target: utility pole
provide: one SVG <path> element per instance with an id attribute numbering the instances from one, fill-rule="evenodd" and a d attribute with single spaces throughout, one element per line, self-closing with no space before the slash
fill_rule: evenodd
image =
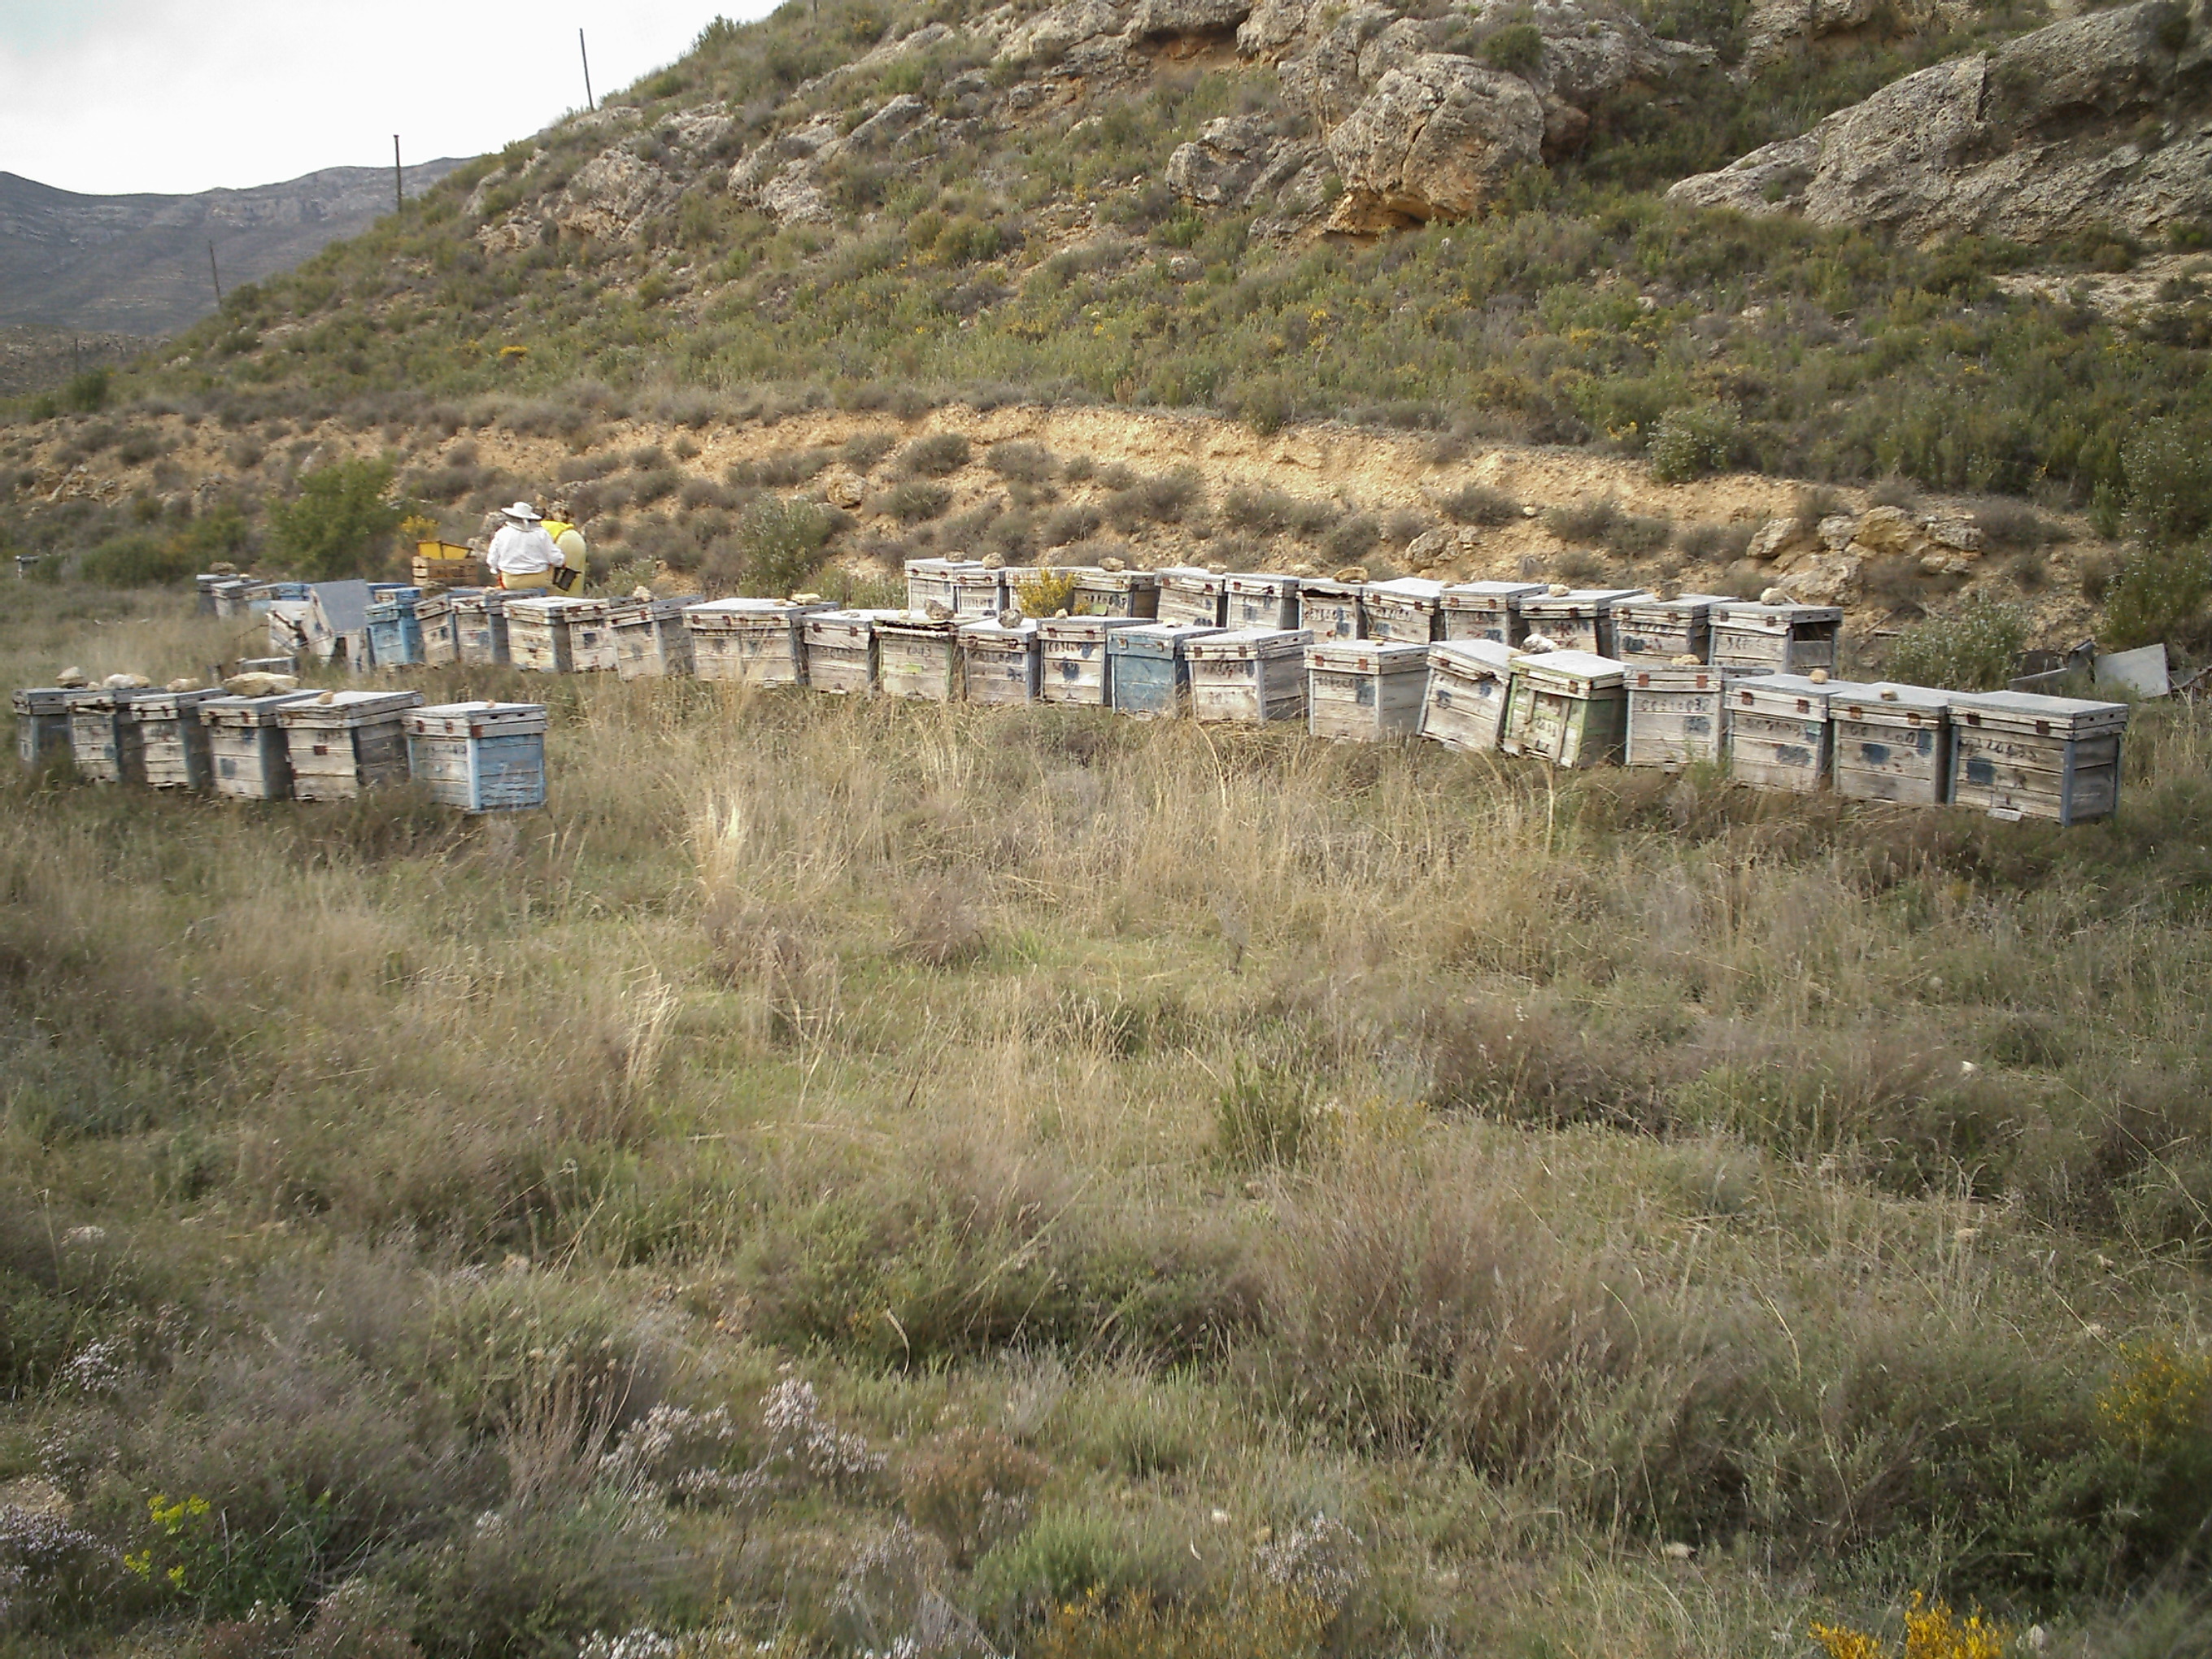
<path id="1" fill-rule="evenodd" d="M 588 54 L 584 29 L 580 27 L 578 33 L 580 51 L 586 93 L 587 110 L 595 112 L 596 106 L 592 93 L 589 71 Z"/>
<path id="2" fill-rule="evenodd" d="M 214 246 L 211 240 L 207 244 L 211 280 L 214 289 L 216 306 L 219 310 L 222 302 L 222 298 Z"/>
<path id="3" fill-rule="evenodd" d="M 394 158 L 395 213 L 404 209 L 404 175 L 401 164 L 400 140 L 398 134 L 393 134 Z"/>

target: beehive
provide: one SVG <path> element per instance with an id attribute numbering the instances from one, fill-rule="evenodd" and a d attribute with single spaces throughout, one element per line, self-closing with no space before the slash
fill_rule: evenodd
<path id="1" fill-rule="evenodd" d="M 541 807 L 547 799 L 544 749 L 548 713 L 543 705 L 477 702 L 408 709 L 401 717 L 409 772 L 437 800 L 471 813 Z"/>
<path id="2" fill-rule="evenodd" d="M 1954 695 L 1950 701 L 1950 800 L 2003 818 L 2039 817 L 2067 824 L 2112 814 L 2118 807 L 2123 741 L 2129 714 L 2128 705 L 2010 692 Z"/>
<path id="3" fill-rule="evenodd" d="M 1948 799 L 1949 706 L 1955 693 L 1889 683 L 1832 685 L 1828 708 L 1831 738 L 1831 775 L 1835 793 L 1846 797 L 1921 805 L 1940 805 Z"/>
<path id="4" fill-rule="evenodd" d="M 1676 659 L 1689 655 L 1703 665 L 1709 658 L 1711 611 L 1717 599 L 1711 595 L 1682 595 L 1672 599 L 1638 598 L 1619 603 L 1613 609 L 1615 656 L 1624 663 L 1674 665 Z"/>
<path id="5" fill-rule="evenodd" d="M 970 702 L 998 704 L 1027 704 L 1038 699 L 1040 659 L 1039 624 L 1026 617 L 1012 627 L 1004 627 L 996 621 L 964 624 L 958 631 L 963 696 Z"/>
<path id="6" fill-rule="evenodd" d="M 614 642 L 617 672 L 622 678 L 688 677 L 693 672 L 692 638 L 684 617 L 690 600 L 682 598 L 617 600 L 610 605 L 610 625 Z"/>
<path id="7" fill-rule="evenodd" d="M 1678 769 L 1696 763 L 1717 763 L 1723 758 L 1728 714 L 1724 695 L 1731 676 L 1725 671 L 1704 665 L 1683 666 L 1632 660 L 1626 665 L 1627 702 L 1625 756 L 1627 765 Z"/>
<path id="8" fill-rule="evenodd" d="M 153 695 L 146 690 L 94 687 L 88 696 L 72 702 L 70 708 L 71 750 L 78 775 L 94 782 L 143 784 L 146 781 L 143 763 L 143 736 L 135 707 L 139 699 Z"/>
<path id="9" fill-rule="evenodd" d="M 210 787 L 212 777 L 209 735 L 199 712 L 202 706 L 225 695 L 218 689 L 148 694 L 136 706 L 142 734 L 146 781 L 152 787 L 204 792 Z"/>
<path id="10" fill-rule="evenodd" d="M 886 696 L 939 702 L 957 701 L 962 687 L 961 653 L 955 620 L 939 621 L 909 612 L 877 623 L 877 688 Z"/>
<path id="11" fill-rule="evenodd" d="M 245 577 L 220 577 L 209 584 L 207 591 L 211 597 L 215 613 L 218 617 L 228 619 L 245 613 L 246 603 L 246 593 L 252 585 Z"/>
<path id="12" fill-rule="evenodd" d="M 574 601 L 556 596 L 507 599 L 505 610 L 509 659 L 514 668 L 529 672 L 566 673 L 574 671 L 574 636 L 569 609 Z"/>
<path id="13" fill-rule="evenodd" d="M 1516 647 L 1525 639 L 1528 629 L 1522 615 L 1522 603 L 1529 597 L 1544 595 L 1548 590 L 1544 584 L 1512 581 L 1484 580 L 1444 586 L 1439 599 L 1444 641 L 1478 641 Z"/>
<path id="14" fill-rule="evenodd" d="M 459 663 L 468 666 L 507 666 L 511 658 L 506 610 L 507 592 L 497 588 L 456 589 L 448 596 L 453 610 Z"/>
<path id="15" fill-rule="evenodd" d="M 1150 620 L 1157 619 L 1161 578 L 1155 572 L 1130 570 L 1109 571 L 1099 568 L 1079 570 L 1069 609 L 1072 614 Z"/>
<path id="16" fill-rule="evenodd" d="M 957 616 L 969 619 L 994 617 L 1009 604 L 1010 583 L 1017 583 L 1027 572 L 1010 572 L 978 562 L 963 562 L 956 566 L 951 573 L 953 607 Z"/>
<path id="17" fill-rule="evenodd" d="M 1442 596 L 1444 584 L 1432 579 L 1409 577 L 1367 584 L 1363 598 L 1370 636 L 1425 645 L 1443 638 Z"/>
<path id="18" fill-rule="evenodd" d="M 875 690 L 878 677 L 877 626 L 882 621 L 905 617 L 908 613 L 892 610 L 832 610 L 808 612 L 802 623 L 807 684 L 817 690 L 844 695 L 866 695 Z"/>
<path id="19" fill-rule="evenodd" d="M 198 573 L 194 577 L 197 614 L 211 617 L 217 614 L 216 598 L 216 586 L 230 579 L 220 573 Z M 17 573 L 19 578 L 27 574 L 19 556 Z"/>
<path id="20" fill-rule="evenodd" d="M 1298 579 L 1291 575 L 1265 573 L 1231 574 L 1224 579 L 1224 626 L 1231 630 L 1297 630 Z"/>
<path id="21" fill-rule="evenodd" d="M 209 740 L 212 787 L 217 796 L 258 799 L 290 799 L 293 793 L 293 777 L 286 735 L 277 724 L 277 711 L 289 704 L 313 699 L 318 694 L 304 690 L 259 696 L 227 696 L 211 699 L 198 706 Z"/>
<path id="22" fill-rule="evenodd" d="M 276 721 L 284 734 L 291 765 L 294 799 L 309 801 L 355 799 L 369 790 L 405 782 L 409 776 L 408 752 L 402 716 L 424 702 L 420 692 L 341 691 L 285 703 L 276 709 Z"/>
<path id="23" fill-rule="evenodd" d="M 905 562 L 908 609 L 921 613 L 931 601 L 957 608 L 957 593 L 953 580 L 956 572 L 981 573 L 984 568 L 979 561 L 921 558 Z"/>
<path id="24" fill-rule="evenodd" d="M 459 620 L 453 607 L 453 589 L 444 592 L 426 595 L 416 606 L 416 616 L 420 632 L 422 663 L 428 666 L 446 666 L 459 663 Z"/>
<path id="25" fill-rule="evenodd" d="M 372 661 L 386 669 L 424 664 L 424 647 L 416 609 L 420 590 L 410 589 L 405 596 L 381 597 L 367 606 L 367 624 Z"/>
<path id="26" fill-rule="evenodd" d="M 1510 699 L 1514 648 L 1490 639 L 1437 642 L 1426 648 L 1428 674 L 1419 726 L 1420 735 L 1464 752 L 1491 750 L 1498 748 Z"/>
<path id="27" fill-rule="evenodd" d="M 694 675 L 700 679 L 761 685 L 805 685 L 809 679 L 805 623 L 808 617 L 833 609 L 823 605 L 799 605 L 777 599 L 737 598 L 692 605 L 681 614 L 690 638 Z"/>
<path id="28" fill-rule="evenodd" d="M 20 689 L 12 694 L 12 706 L 17 720 L 18 757 L 26 767 L 38 768 L 71 752 L 70 707 L 72 701 L 93 695 L 88 690 L 52 687 Z"/>
<path id="29" fill-rule="evenodd" d="M 1843 612 L 1837 607 L 1792 605 L 1770 605 L 1726 600 L 1713 605 L 1711 618 L 1711 663 L 1756 674 L 1807 674 L 1815 668 L 1833 672 Z"/>
<path id="30" fill-rule="evenodd" d="M 1116 629 L 1108 635 L 1109 675 L 1112 707 L 1118 712 L 1147 717 L 1175 716 L 1183 712 L 1188 700 L 1190 681 L 1188 647 L 1192 641 L 1213 635 L 1222 630 L 1196 623 L 1152 623 Z"/>
<path id="31" fill-rule="evenodd" d="M 1827 714 L 1831 692 L 1864 691 L 1867 688 L 1813 681 L 1804 676 L 1779 674 L 1734 678 L 1727 688 L 1729 768 L 1732 778 L 1756 787 L 1802 793 L 1818 792 L 1829 781 L 1832 733 Z"/>
<path id="32" fill-rule="evenodd" d="M 611 601 L 602 599 L 569 599 L 564 601 L 568 609 L 572 667 L 575 672 L 616 672 L 619 665 L 611 623 Z"/>
<path id="33" fill-rule="evenodd" d="M 1316 641 L 1306 652 L 1308 726 L 1313 736 L 1370 742 L 1415 734 L 1419 731 L 1428 673 L 1428 647 L 1416 642 L 1357 639 Z"/>
<path id="34" fill-rule="evenodd" d="M 1505 752 L 1541 758 L 1565 768 L 1586 768 L 1619 760 L 1622 749 L 1626 718 L 1625 665 L 1610 659 L 1580 651 L 1561 650 L 1537 654 L 1516 653 L 1511 665 L 1513 681 L 1499 745 Z"/>
<path id="35" fill-rule="evenodd" d="M 1645 600 L 1654 597 L 1639 589 L 1579 589 L 1560 595 L 1547 591 L 1522 599 L 1521 609 L 1528 636 L 1542 635 L 1561 650 L 1575 651 L 1618 661 L 1614 608 L 1624 602 Z"/>
<path id="36" fill-rule="evenodd" d="M 1309 631 L 1295 629 L 1243 629 L 1211 633 L 1191 639 L 1186 646 L 1191 713 L 1198 721 L 1243 724 L 1304 720 L 1307 710 L 1306 652 L 1313 640 Z"/>
<path id="37" fill-rule="evenodd" d="M 1368 637 L 1362 584 L 1319 578 L 1301 580 L 1298 584 L 1297 626 L 1312 634 L 1316 642 Z"/>
<path id="38" fill-rule="evenodd" d="M 1036 623 L 1039 645 L 1039 699 L 1042 702 L 1112 707 L 1112 658 L 1108 639 L 1115 631 L 1143 624 L 1131 619 L 1091 617 L 1045 618 Z"/>
<path id="39" fill-rule="evenodd" d="M 1156 619 L 1162 623 L 1218 627 L 1224 623 L 1227 577 L 1194 567 L 1174 567 L 1158 571 L 1161 582 Z"/>

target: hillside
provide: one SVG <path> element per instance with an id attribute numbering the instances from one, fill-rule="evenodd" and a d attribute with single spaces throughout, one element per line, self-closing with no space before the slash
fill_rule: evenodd
<path id="1" fill-rule="evenodd" d="M 173 196 L 149 194 L 95 196 L 63 191 L 0 171 L 0 325 L 27 325 L 160 337 L 178 332 L 216 310 L 209 264 L 210 243 L 225 287 L 251 283 L 291 268 L 331 243 L 356 235 L 392 209 L 393 181 L 390 169 L 343 167 L 320 170 L 281 184 Z M 419 194 L 461 164 L 445 158 L 404 169 L 404 190 Z"/>

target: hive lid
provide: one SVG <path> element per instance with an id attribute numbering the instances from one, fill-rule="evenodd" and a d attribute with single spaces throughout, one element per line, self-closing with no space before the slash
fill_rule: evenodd
<path id="1" fill-rule="evenodd" d="M 1010 628 L 994 619 L 958 623 L 957 630 L 961 637 L 1008 643 L 1037 638 L 1040 632 L 1038 621 L 1025 617 Z"/>
<path id="2" fill-rule="evenodd" d="M 287 703 L 277 709 L 277 724 L 288 726 L 351 726 L 398 716 L 424 702 L 420 691 L 341 690 L 328 694 L 313 693 L 305 701 Z"/>
<path id="3" fill-rule="evenodd" d="M 1095 642 L 1109 632 L 1143 626 L 1158 626 L 1146 619 L 1096 616 L 1072 616 L 1037 619 L 1036 624 L 1041 638 L 1047 641 L 1072 641 Z"/>
<path id="4" fill-rule="evenodd" d="M 2128 704 L 2007 691 L 1954 695 L 1951 705 L 1954 725 L 1990 728 L 2027 735 L 2083 737 L 2125 729 L 2130 712 Z"/>
<path id="5" fill-rule="evenodd" d="M 1228 592 L 1243 593 L 1265 593 L 1280 594 L 1296 592 L 1300 579 L 1286 574 L 1258 572 L 1231 573 L 1224 579 Z"/>
<path id="6" fill-rule="evenodd" d="M 1629 665 L 1587 652 L 1565 650 L 1533 654 L 1516 652 L 1510 662 L 1514 673 L 1531 678 L 1551 680 L 1592 690 L 1623 684 Z"/>
<path id="7" fill-rule="evenodd" d="M 1617 602 L 1613 608 L 1616 614 L 1626 617 L 1650 617 L 1692 619 L 1710 614 L 1715 605 L 1724 602 L 1720 596 L 1683 594 L 1671 599 L 1661 599 L 1653 595 Z"/>
<path id="8" fill-rule="evenodd" d="M 316 697 L 319 694 L 312 690 L 298 690 L 256 696 L 222 696 L 198 705 L 203 723 L 228 726 L 254 726 L 276 725 L 277 713 L 283 707 Z"/>
<path id="9" fill-rule="evenodd" d="M 1564 595 L 1553 596 L 1547 589 L 1522 599 L 1523 614 L 1542 611 L 1566 614 L 1585 611 L 1608 611 L 1625 603 L 1654 599 L 1647 589 L 1575 589 Z"/>
<path id="10" fill-rule="evenodd" d="M 691 604 L 684 607 L 686 613 L 701 612 L 720 614 L 762 614 L 829 610 L 836 607 L 825 606 L 812 607 L 798 605 L 787 599 L 757 598 L 730 598 Z"/>
<path id="11" fill-rule="evenodd" d="M 1356 598 L 1362 594 L 1368 584 L 1345 581 L 1332 578 L 1300 578 L 1297 591 L 1301 596 L 1314 595 L 1334 599 Z"/>
<path id="12" fill-rule="evenodd" d="M 1749 626 L 1792 624 L 1842 620 L 1841 607 L 1793 604 L 1771 605 L 1729 599 L 1715 605 L 1711 611 L 1714 620 Z"/>
<path id="13" fill-rule="evenodd" d="M 13 692 L 11 701 L 15 714 L 24 715 L 65 712 L 74 702 L 84 701 L 92 695 L 92 688 L 34 687 L 20 689 Z"/>
<path id="14" fill-rule="evenodd" d="M 1636 664 L 1631 665 L 1626 684 L 1631 690 L 1671 691 L 1719 690 L 1742 677 L 1740 672 L 1710 665 Z"/>
<path id="15" fill-rule="evenodd" d="M 903 568 L 908 574 L 942 575 L 961 571 L 982 570 L 981 561 L 937 557 L 907 559 Z"/>
<path id="16" fill-rule="evenodd" d="M 129 708 L 161 694 L 156 687 L 112 687 L 98 686 L 85 689 L 88 694 L 80 700 L 81 706 L 94 710 L 118 710 Z"/>
<path id="17" fill-rule="evenodd" d="M 687 596 L 641 599 L 632 597 L 611 600 L 607 606 L 608 619 L 616 625 L 660 620 L 682 614 L 694 604 Z"/>
<path id="18" fill-rule="evenodd" d="M 226 694 L 217 687 L 178 691 L 158 690 L 144 696 L 137 705 L 143 713 L 157 716 L 175 717 L 180 709 L 198 707 L 223 697 Z"/>
<path id="19" fill-rule="evenodd" d="M 958 617 L 935 618 L 921 611 L 903 611 L 878 617 L 876 624 L 879 631 L 950 636 L 962 625 Z"/>
<path id="20" fill-rule="evenodd" d="M 1369 640 L 1334 640 L 1315 642 L 1306 651 L 1310 667 L 1341 672 L 1373 672 L 1406 669 L 1426 665 L 1431 647 L 1424 642 Z"/>
<path id="21" fill-rule="evenodd" d="M 557 595 L 508 599 L 506 608 L 510 616 L 522 615 L 526 620 L 538 618 L 549 620 L 557 617 L 573 619 L 580 614 L 603 615 L 606 608 L 606 601 Z"/>
<path id="22" fill-rule="evenodd" d="M 1155 571 L 1130 569 L 1113 571 L 1085 567 L 1076 569 L 1077 586 L 1121 592 L 1154 588 L 1159 586 L 1158 574 Z"/>
<path id="23" fill-rule="evenodd" d="M 1239 659 L 1302 653 L 1314 641 L 1311 629 L 1240 629 L 1212 632 L 1192 641 L 1186 651 L 1194 659 Z"/>
<path id="24" fill-rule="evenodd" d="M 1426 648 L 1430 665 L 1452 672 L 1463 672 L 1479 671 L 1501 673 L 1509 670 L 1520 653 L 1516 648 L 1499 641 L 1473 640 L 1431 643 Z"/>
<path id="25" fill-rule="evenodd" d="M 1170 584 L 1212 586 L 1225 583 L 1227 577 L 1196 566 L 1172 566 L 1160 568 L 1156 573 L 1161 579 L 1164 585 Z"/>
<path id="26" fill-rule="evenodd" d="M 1440 599 L 1445 585 L 1439 580 L 1417 577 L 1407 577 L 1369 583 L 1364 586 L 1367 594 L 1386 599 L 1433 604 Z"/>
<path id="27" fill-rule="evenodd" d="M 1820 714 L 1824 718 L 1831 698 L 1838 694 L 1867 696 L 1871 688 L 1861 684 L 1829 680 L 1816 682 L 1807 676 L 1796 674 L 1757 675 L 1735 680 L 1729 688 L 1730 702 L 1735 707 L 1787 713 Z"/>
<path id="28" fill-rule="evenodd" d="M 1851 684 L 1840 688 L 1831 684 L 1831 710 L 1834 718 L 1904 720 L 1917 714 L 1923 720 L 1946 713 L 1959 693 L 1896 683 L 1881 682 L 1865 685 Z"/>
<path id="29" fill-rule="evenodd" d="M 1182 645 L 1194 639 L 1216 635 L 1226 631 L 1214 626 L 1202 623 L 1161 623 L 1154 622 L 1114 630 L 1108 637 L 1113 646 L 1137 646 L 1156 647 Z"/>
<path id="30" fill-rule="evenodd" d="M 1493 609 L 1498 601 L 1509 601 L 1544 594 L 1548 591 L 1546 584 L 1486 580 L 1444 586 L 1441 598 L 1443 605 L 1449 608 L 1457 604 L 1466 608 Z"/>
<path id="31" fill-rule="evenodd" d="M 459 703 L 425 707 L 409 710 L 401 718 L 408 732 L 428 736 L 517 736 L 544 732 L 548 724 L 545 705 L 489 702 L 468 702 Z"/>

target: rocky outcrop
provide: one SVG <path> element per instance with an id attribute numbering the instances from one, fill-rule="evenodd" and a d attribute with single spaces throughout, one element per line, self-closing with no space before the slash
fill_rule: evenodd
<path id="1" fill-rule="evenodd" d="M 1694 207 L 1727 207 L 1752 215 L 1797 212 L 1815 222 L 1886 228 L 1915 238 L 1976 233 L 2040 243 L 2103 224 L 2151 237 L 2175 221 L 2212 216 L 2212 91 L 2206 84 L 2212 61 L 2204 19 L 2167 0 L 2138 0 L 2138 3 L 2071 20 L 2022 36 L 1992 53 L 1955 59 L 1905 77 L 1801 136 L 1753 152 L 1721 171 L 1681 180 L 1668 198 Z"/>
<path id="2" fill-rule="evenodd" d="M 1221 118 L 1208 123 L 1197 139 L 1182 145 L 1171 155 L 1164 175 L 1166 183 L 1182 198 L 1204 208 L 1231 211 L 1257 210 L 1264 216 L 1255 222 L 1251 233 L 1266 240 L 1281 240 L 1319 219 L 1327 205 L 1328 156 L 1319 145 L 1281 137 L 1257 117 Z"/>
<path id="3" fill-rule="evenodd" d="M 1893 506 L 1875 506 L 1863 512 L 1833 514 L 1810 526 L 1796 519 L 1773 519 L 1753 533 L 1746 557 L 1770 567 L 1795 599 L 1813 604 L 1849 604 L 1855 601 L 1869 568 L 1909 565 L 1919 574 L 1965 575 L 1982 556 L 1983 533 L 1969 517 L 1955 513 L 1911 514 Z"/>
<path id="4" fill-rule="evenodd" d="M 1528 82 L 1460 56 L 1427 52 L 1382 74 L 1374 91 L 1328 137 L 1327 147 L 1346 186 L 1334 224 L 1347 230 L 1369 230 L 1382 216 L 1402 216 L 1400 222 L 1463 216 L 1497 194 L 1516 168 L 1538 161 L 1544 126 L 1543 107 Z"/>
<path id="5" fill-rule="evenodd" d="M 1215 33 L 1236 28 L 1250 11 L 1250 0 L 1140 0 L 1131 30 L 1140 37 Z"/>

